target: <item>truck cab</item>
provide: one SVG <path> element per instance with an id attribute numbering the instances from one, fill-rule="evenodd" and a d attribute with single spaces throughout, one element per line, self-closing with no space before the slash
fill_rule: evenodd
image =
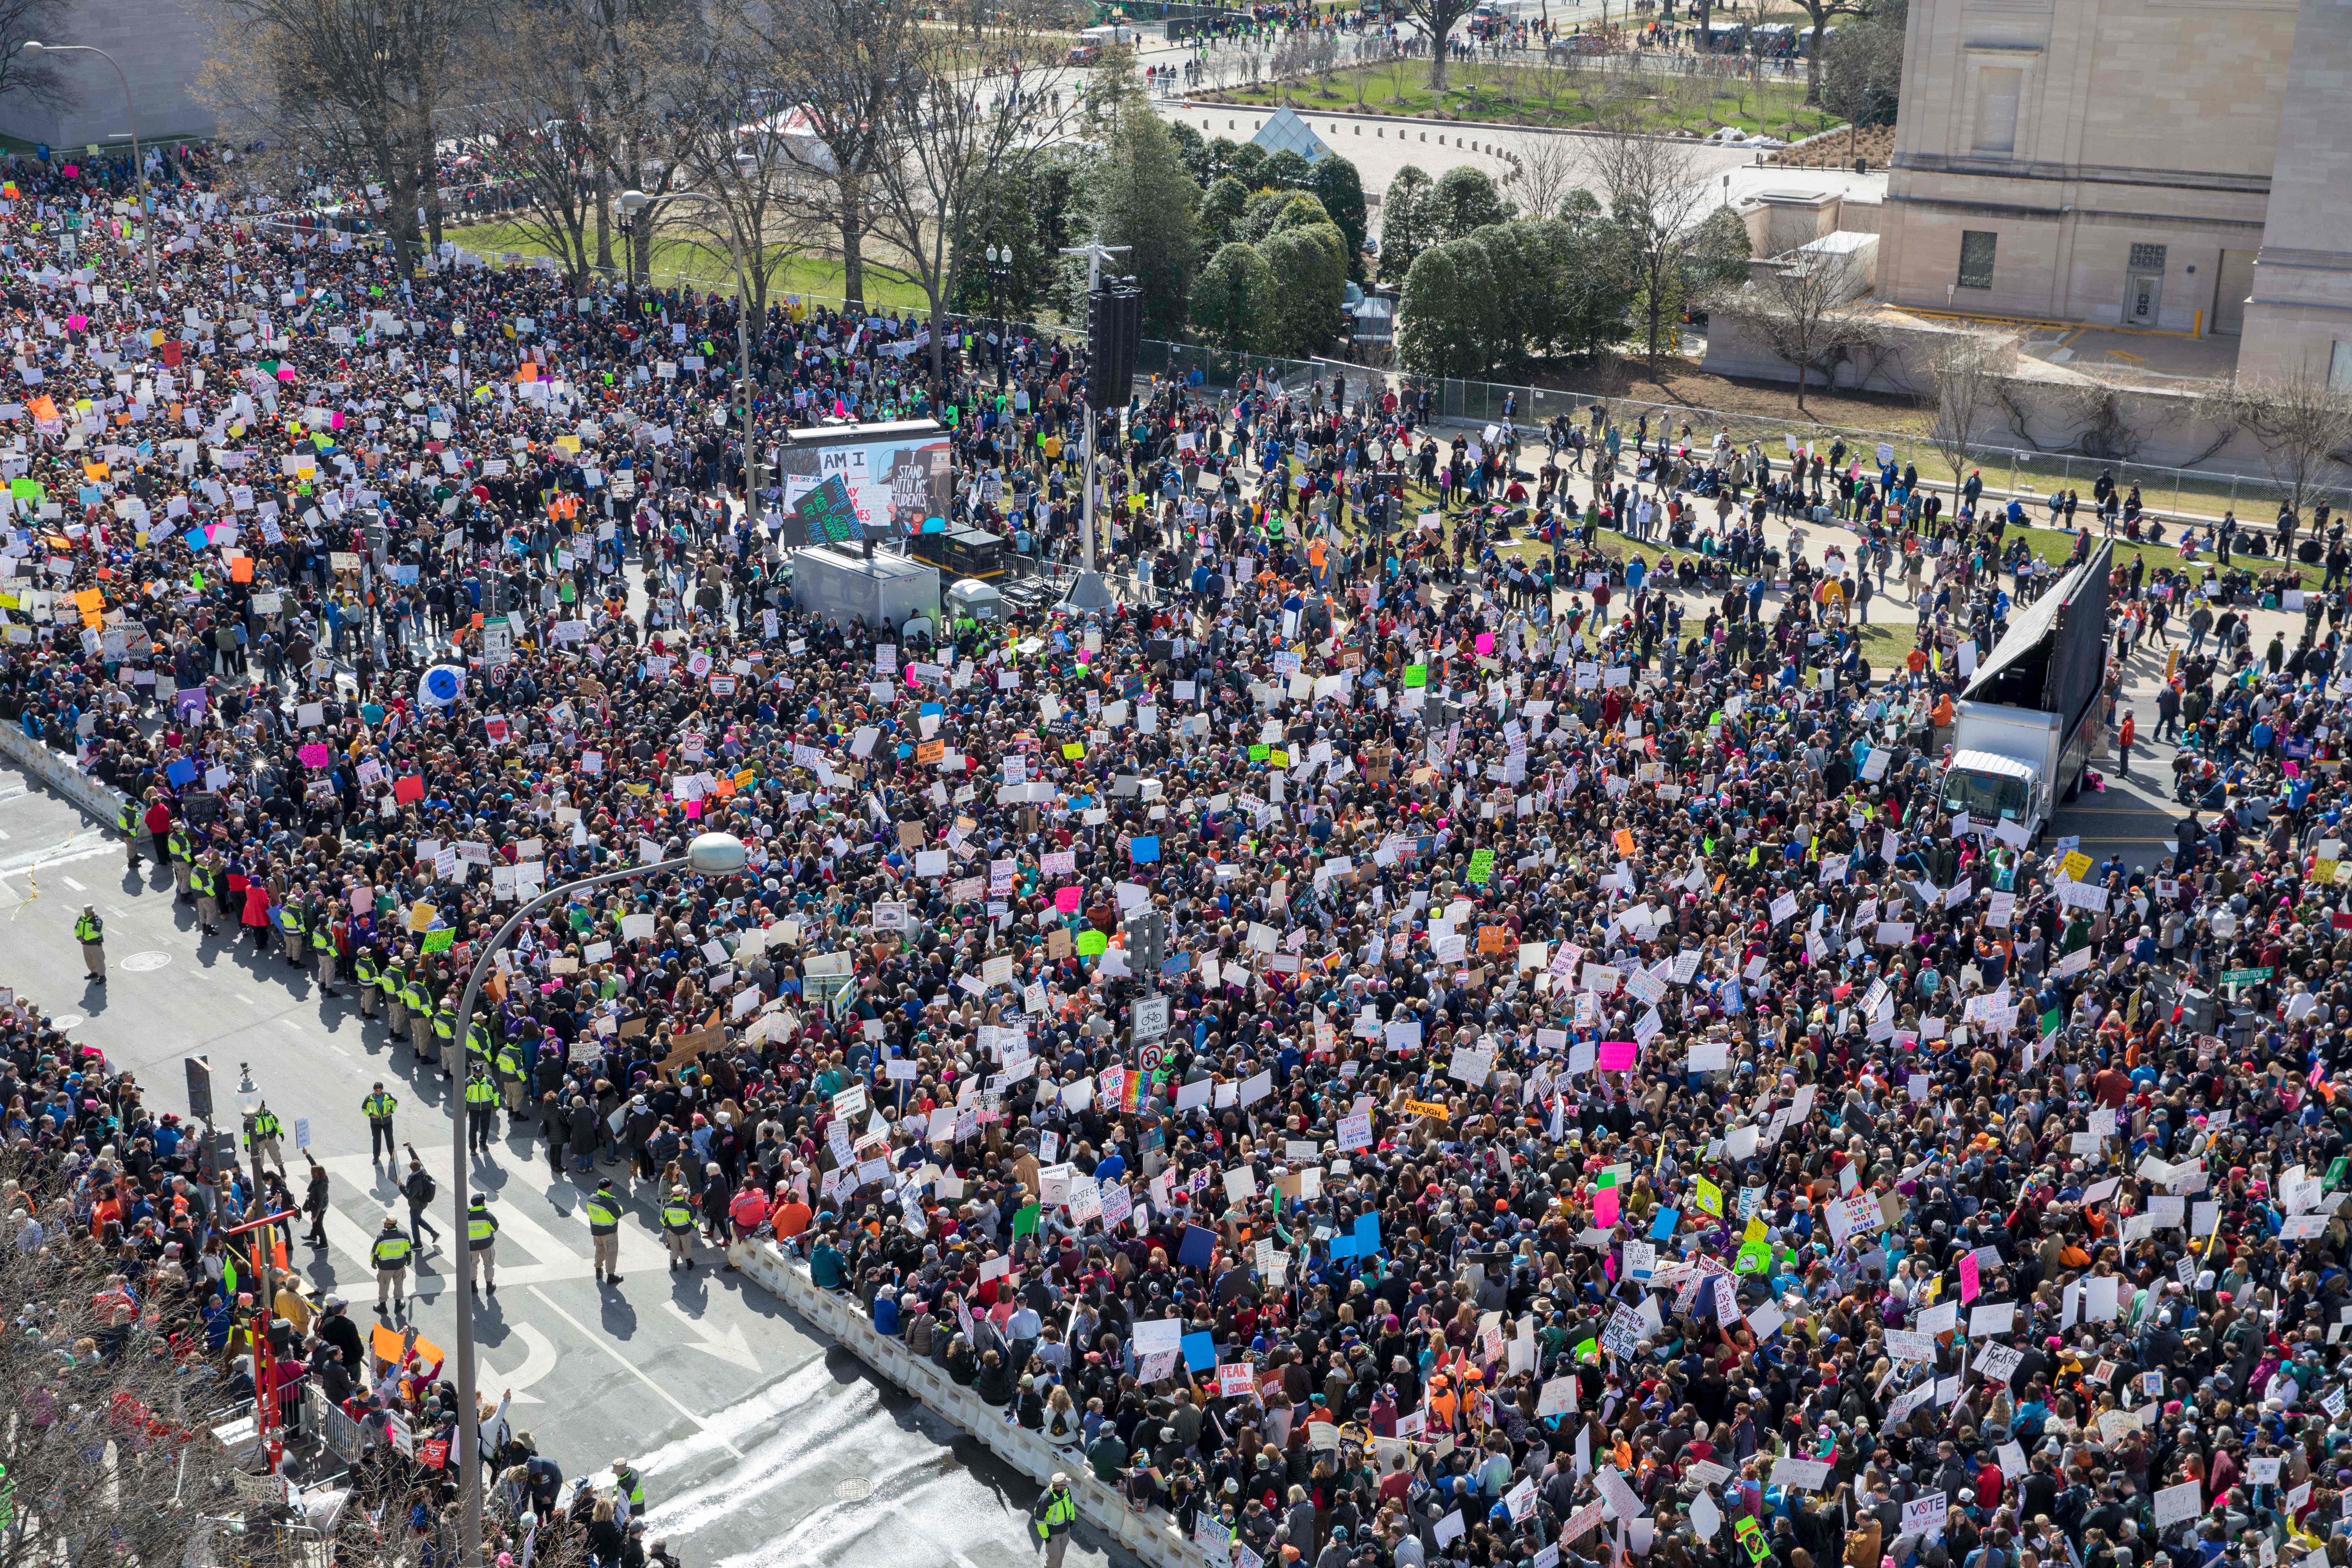
<path id="1" fill-rule="evenodd" d="M 1964 813 L 1978 822 L 2017 824 L 2029 837 L 2037 836 L 2052 816 L 2053 809 L 2046 782 L 2026 763 L 1981 749 L 1956 749 L 1945 772 L 1940 791 L 1940 805 L 1948 816 Z"/>

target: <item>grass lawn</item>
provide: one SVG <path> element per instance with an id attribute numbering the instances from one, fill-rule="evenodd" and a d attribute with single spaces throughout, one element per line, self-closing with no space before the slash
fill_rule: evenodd
<path id="1" fill-rule="evenodd" d="M 1835 117 L 1805 106 L 1802 79 L 1759 82 L 1661 75 L 1634 80 L 1636 95 L 1628 100 L 1626 78 L 1528 65 L 1454 61 L 1443 100 L 1430 90 L 1428 60 L 1405 59 L 1338 69 L 1327 75 L 1234 89 L 1221 96 L 1234 102 L 1265 108 L 1286 103 L 1303 108 L 1412 117 L 1439 113 L 1466 121 L 1571 128 L 1592 124 L 1606 106 L 1634 107 L 1648 129 L 1683 129 L 1703 134 L 1724 125 L 1796 140 L 1843 124 Z"/>
<path id="2" fill-rule="evenodd" d="M 660 237 L 654 242 L 651 274 L 656 287 L 690 287 L 732 293 L 733 265 L 723 249 L 687 237 Z M 837 260 L 822 256 L 794 255 L 784 261 L 771 286 L 771 293 L 807 293 L 827 304 L 837 304 L 841 297 L 842 268 Z M 495 262 L 501 252 L 517 252 L 530 258 L 549 251 L 512 225 L 489 224 L 446 229 L 446 238 Z M 869 254 L 866 265 L 866 297 L 867 305 L 882 309 L 927 308 L 923 291 Z"/>

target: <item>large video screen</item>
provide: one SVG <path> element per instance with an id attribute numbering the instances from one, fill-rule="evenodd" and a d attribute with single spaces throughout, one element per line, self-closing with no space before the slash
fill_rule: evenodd
<path id="1" fill-rule="evenodd" d="M 844 491 L 859 529 L 866 537 L 901 537 L 919 531 L 925 518 L 944 515 L 952 498 L 950 453 L 946 434 L 937 433 L 786 447 L 780 452 L 786 546 L 850 543 L 840 501 Z"/>

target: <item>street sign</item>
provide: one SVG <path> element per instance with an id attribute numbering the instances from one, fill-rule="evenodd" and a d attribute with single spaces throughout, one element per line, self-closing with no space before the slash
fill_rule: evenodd
<path id="1" fill-rule="evenodd" d="M 2272 967 L 2254 967 L 2225 971 L 2221 977 L 2223 983 L 2229 984 L 2243 984 L 2267 981 L 2273 977 L 2275 970 Z"/>
<path id="2" fill-rule="evenodd" d="M 211 1087 L 211 1072 L 208 1058 L 202 1056 L 190 1056 L 184 1059 L 191 1115 L 197 1120 L 209 1122 L 213 1116 L 213 1102 Z"/>
<path id="3" fill-rule="evenodd" d="M 1133 1035 L 1137 1040 L 1156 1039 L 1167 1034 L 1170 1021 L 1170 999 L 1163 994 L 1139 998 L 1132 1005 L 1131 1017 Z"/>

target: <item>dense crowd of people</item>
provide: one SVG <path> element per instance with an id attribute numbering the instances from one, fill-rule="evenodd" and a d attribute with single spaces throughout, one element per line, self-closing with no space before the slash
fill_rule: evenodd
<path id="1" fill-rule="evenodd" d="M 1809 552 L 1779 531 L 1828 503 L 1723 449 L 1598 434 L 1602 494 L 1529 505 L 1517 432 L 1433 433 L 1385 385 L 1143 388 L 1103 426 L 1097 542 L 1138 587 L 1108 612 L 873 626 L 803 609 L 725 401 L 729 304 L 641 289 L 572 298 L 551 274 L 440 266 L 401 279 L 378 247 L 254 220 L 194 157 L 171 164 L 142 222 L 119 170 L 22 166 L 4 193 L 16 365 L 0 714 L 125 795 L 121 829 L 215 931 L 349 986 L 426 1070 L 488 1085 L 474 1113 L 530 1126 L 556 1173 L 609 1174 L 621 1222 L 667 1232 L 676 1270 L 713 1262 L 694 1242 L 773 1237 L 920 1353 L 1234 1568 L 1612 1561 L 1999 1568 L 2345 1563 L 2344 1189 L 2351 1115 L 2331 1078 L 2349 1021 L 2333 626 L 2274 660 L 2235 637 L 2173 670 L 2230 784 L 2155 864 L 2127 868 L 1944 810 L 1937 752 L 1962 639 L 1984 646 L 2045 574 L 2003 552 L 2004 509 L 1907 510 L 1902 475 L 1849 466 L 1838 489 L 1863 550 Z M 912 321 L 778 309 L 759 328 L 758 440 L 800 424 L 934 416 L 952 447 L 954 515 L 1066 559 L 1082 530 L 1083 364 L 1064 343 L 990 344 L 958 329 L 939 380 Z M 90 1237 L 197 1352 L 230 1356 L 257 1319 L 221 1228 L 293 1194 L 190 1173 L 186 1141 L 50 1031 L 13 1034 L 10 1141 L 38 1154 L 17 1224 Z M 272 1301 L 280 1366 L 388 1441 L 395 1409 L 421 1439 L 461 1418 L 435 1369 L 287 1281 Z M 468 1028 L 458 984 L 516 903 L 578 878 L 672 858 L 707 831 L 750 847 L 743 875 L 666 874 L 571 893 L 522 923 Z M 1875 535 L 1909 574 L 1923 649 L 1874 670 L 1855 615 Z M 507 1550 L 557 1517 L 543 1458 L 494 1429 Z M 2206 584 L 2131 570 L 2116 576 L 2116 668 Z M 626 1481 L 577 1521 L 598 1561 L 629 1558 Z M 427 1531 L 446 1491 L 403 1469 Z"/>

